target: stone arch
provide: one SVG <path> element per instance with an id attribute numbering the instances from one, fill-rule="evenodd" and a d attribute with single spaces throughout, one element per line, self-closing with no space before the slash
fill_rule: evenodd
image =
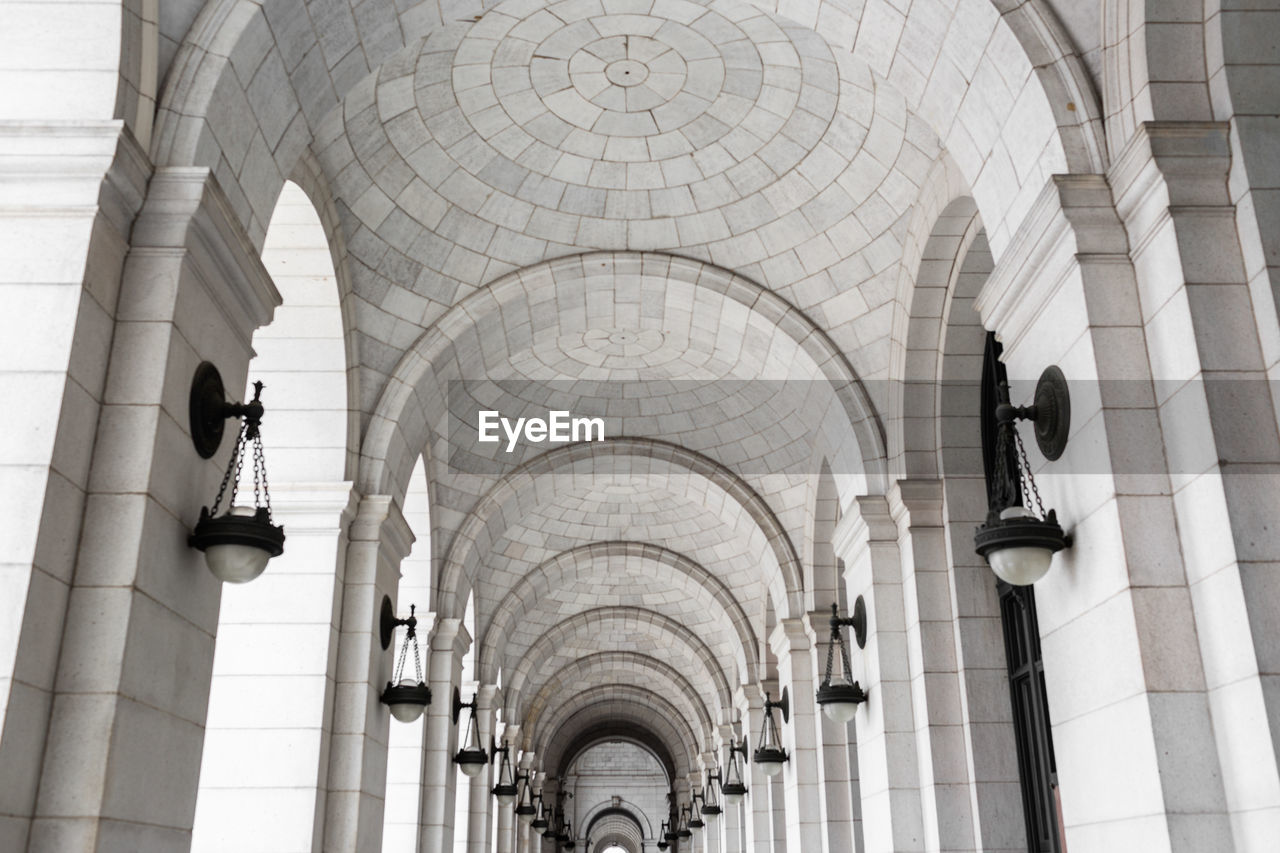
<path id="1" fill-rule="evenodd" d="M 992 692 L 1007 689 L 1004 636 L 994 579 L 984 560 L 972 551 L 972 531 L 985 518 L 986 492 L 978 418 L 980 380 L 986 333 L 974 303 L 994 266 L 983 223 L 972 197 L 962 195 L 953 199 L 939 212 L 924 246 L 913 298 L 908 337 L 902 423 L 904 470 L 910 478 L 922 484 L 940 480 L 950 594 L 958 609 L 951 613 L 958 643 L 955 652 L 961 704 L 971 725 L 981 725 L 984 735 L 968 748 L 976 832 L 984 846 L 995 846 L 1001 838 L 1017 838 L 1023 831 L 1021 790 L 1002 781 L 1000 755 L 1017 754 L 1009 702 L 991 699 Z M 950 700 L 938 694 L 944 706 Z"/>
<path id="2" fill-rule="evenodd" d="M 807 514 L 807 527 L 806 544 L 809 549 L 808 557 L 804 562 L 807 574 L 805 586 L 806 609 L 810 612 L 824 608 L 838 598 L 841 582 L 833 546 L 835 526 L 840 517 L 840 498 L 838 486 L 827 460 L 823 459 L 819 468 L 812 493 L 812 502 Z"/>
<path id="3" fill-rule="evenodd" d="M 811 320 L 773 292 L 731 271 L 703 262 L 658 252 L 593 252 L 555 259 L 507 274 L 461 300 L 426 331 L 404 355 L 386 387 L 369 422 L 362 452 L 360 482 L 364 487 L 400 493 L 403 473 L 397 464 L 408 455 L 432 444 L 432 411 L 441 411 L 439 384 L 451 377 L 452 350 L 488 318 L 527 311 L 535 297 L 554 293 L 558 277 L 610 276 L 653 269 L 652 275 L 724 297 L 788 335 L 832 387 L 855 434 L 870 489 L 883 487 L 884 431 L 861 382 L 836 344 Z"/>
<path id="4" fill-rule="evenodd" d="M 575 465 L 628 457 L 641 461 L 649 472 L 665 472 L 698 478 L 722 500 L 737 507 L 749 520 L 754 530 L 760 533 L 772 559 L 767 562 L 769 594 L 778 600 L 778 607 L 789 613 L 800 612 L 802 577 L 798 558 L 788 535 L 764 500 L 734 473 L 711 459 L 678 446 L 656 440 L 618 438 L 599 442 L 574 444 L 544 453 L 518 468 L 495 486 L 468 515 L 455 537 L 442 566 L 438 600 L 441 614 L 450 617 L 457 605 L 457 591 L 469 583 L 469 567 L 481 558 L 476 546 L 491 519 L 502 520 L 502 508 L 524 490 L 537 490 L 537 478 L 561 471 L 571 471 Z"/>
<path id="5" fill-rule="evenodd" d="M 606 722 L 592 726 L 573 740 L 562 753 L 559 763 L 550 772 L 557 777 L 563 776 L 579 757 L 594 747 L 609 741 L 622 741 L 638 747 L 651 754 L 664 770 L 669 784 L 675 780 L 675 765 L 671 752 L 664 741 L 655 733 L 645 727 L 633 728 L 615 723 Z"/>
<path id="6" fill-rule="evenodd" d="M 957 373 L 959 366 L 954 359 L 948 366 L 955 376 L 944 376 L 943 354 L 948 331 L 947 322 L 959 279 L 970 248 L 982 229 L 975 203 L 970 197 L 962 196 L 951 201 L 939 214 L 924 246 L 912 296 L 906 351 L 901 444 L 905 474 L 916 477 L 937 477 L 942 473 L 941 448 L 938 424 L 945 384 L 950 378 L 962 383 L 968 377 L 976 383 L 980 362 L 966 363 L 967 372 Z M 953 354 L 980 357 L 982 343 L 978 340 L 976 353 L 970 352 L 975 343 L 969 340 L 962 350 L 952 334 Z M 984 269 L 976 270 L 978 287 L 990 271 L 989 262 Z M 978 295 L 975 287 L 966 287 L 962 298 L 970 301 Z"/>
<path id="7" fill-rule="evenodd" d="M 602 833 L 600 840 L 594 842 L 594 851 L 606 851 L 612 845 L 625 846 L 626 849 L 637 851 L 644 838 L 653 836 L 653 829 L 645 818 L 644 813 L 628 804 L 623 806 L 601 805 L 582 816 L 585 829 L 583 836 L 591 839 L 594 828 L 599 827 Z"/>
<path id="8" fill-rule="evenodd" d="M 590 681 L 596 678 L 619 678 L 624 671 L 632 678 L 640 679 L 639 673 L 671 689 L 670 695 L 678 698 L 709 733 L 714 730 L 713 717 L 707 705 L 706 698 L 689 680 L 686 676 L 669 663 L 651 655 L 636 652 L 608 651 L 585 656 L 566 664 L 548 676 L 517 718 L 526 721 L 537 720 L 555 697 L 562 695 L 578 681 Z M 722 707 L 726 707 L 726 695 L 720 697 Z"/>
<path id="9" fill-rule="evenodd" d="M 599 686 L 575 695 L 537 723 L 525 736 L 536 753 L 543 757 L 543 767 L 550 769 L 564 766 L 563 753 L 582 731 L 594 727 L 602 718 L 617 723 L 629 723 L 633 726 L 658 732 L 671 753 L 674 764 L 673 780 L 686 779 L 697 766 L 699 740 L 694 729 L 669 700 L 646 689 L 629 685 L 612 684 Z"/>
<path id="10" fill-rule="evenodd" d="M 1152 121 L 1210 121 L 1214 119 L 1211 93 L 1207 72 L 1210 63 L 1207 55 L 1205 20 L 1198 13 L 1188 19 L 1187 8 L 1176 4 L 1146 3 L 1136 5 L 1124 0 L 1103 0 L 1103 62 L 1104 92 L 1103 104 L 1110 155 L 1114 158 L 1124 149 L 1142 123 Z M 1209 17 L 1216 0 L 1203 4 L 1204 17 Z M 1201 4 L 1193 4 L 1190 9 L 1201 11 Z"/>
<path id="11" fill-rule="evenodd" d="M 527 650 L 510 674 L 504 691 L 507 713 L 511 719 L 522 719 L 522 690 L 532 674 L 574 637 L 600 632 L 603 625 L 618 624 L 625 628 L 649 626 L 664 635 L 668 635 L 690 654 L 689 661 L 698 661 L 713 685 L 722 707 L 731 707 L 732 690 L 711 649 L 700 638 L 681 623 L 654 611 L 630 607 L 603 607 L 584 611 L 562 622 L 547 632 Z M 711 726 L 708 717 L 703 724 Z"/>
<path id="12" fill-rule="evenodd" d="M 575 576 L 581 567 L 610 558 L 636 559 L 666 567 L 687 577 L 707 592 L 736 632 L 739 642 L 739 670 L 745 683 L 755 682 L 758 665 L 756 640 L 749 619 L 730 589 L 706 568 L 679 553 L 661 546 L 633 541 L 591 543 L 561 553 L 540 565 L 521 580 L 502 601 L 485 632 L 480 647 L 479 678 L 486 683 L 495 683 L 498 676 L 498 656 L 499 640 L 508 635 L 510 625 L 531 607 L 540 589 L 553 587 L 567 578 Z"/>

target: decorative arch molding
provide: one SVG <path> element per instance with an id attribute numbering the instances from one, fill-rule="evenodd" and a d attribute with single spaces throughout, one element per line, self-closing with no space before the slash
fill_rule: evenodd
<path id="1" fill-rule="evenodd" d="M 506 712 L 511 719 L 522 719 L 521 700 L 524 686 L 535 669 L 542 666 L 558 649 L 575 637 L 599 632 L 602 625 L 617 622 L 651 626 L 662 633 L 670 636 L 691 653 L 691 659 L 700 661 L 715 687 L 716 694 L 725 708 L 731 707 L 732 693 L 728 682 L 712 651 L 701 638 L 681 623 L 654 611 L 631 607 L 604 607 L 584 611 L 554 626 L 529 648 L 514 668 L 505 687 Z M 710 733 L 710 720 L 705 722 Z M 523 719 L 527 725 L 531 720 Z"/>
<path id="2" fill-rule="evenodd" d="M 1103 0 L 1102 8 L 1104 100 L 1106 134 L 1111 158 L 1116 158 L 1126 147 L 1141 124 L 1152 121 L 1214 121 L 1213 95 L 1208 80 L 1209 60 L 1205 42 L 1209 35 L 1203 21 L 1217 13 L 1221 0 L 1208 0 L 1191 8 L 1203 7 L 1204 18 L 1187 20 L 1185 7 L 1179 4 L 1151 3 L 1134 4 L 1125 0 Z M 1163 47 L 1165 37 L 1177 35 L 1179 76 L 1177 81 L 1152 80 L 1151 48 L 1157 39 Z M 1185 37 L 1191 25 L 1199 27 L 1199 39 L 1189 40 Z M 1164 62 L 1170 60 L 1170 47 L 1155 50 Z M 1212 54 L 1222 55 L 1220 44 Z"/>
<path id="3" fill-rule="evenodd" d="M 633 839 L 610 828 L 608 832 L 613 833 L 637 843 L 647 837 L 654 838 L 652 826 L 643 817 L 644 813 L 633 805 L 624 800 L 625 805 L 615 806 L 603 803 L 594 807 L 583 815 L 582 821 L 585 827 L 584 837 L 591 838 L 593 828 L 610 818 L 627 820 L 634 828 L 637 834 Z M 597 850 L 607 849 L 607 843 L 595 845 Z"/>
<path id="4" fill-rule="evenodd" d="M 514 717 L 528 724 L 537 721 L 559 691 L 576 679 L 599 674 L 615 683 L 625 672 L 639 679 L 640 673 L 672 692 L 668 695 L 679 697 L 701 724 L 704 732 L 711 736 L 714 732 L 713 717 L 703 697 L 684 675 L 668 663 L 652 656 L 636 652 L 612 651 L 585 656 L 565 665 L 548 677 L 524 709 Z M 728 707 L 725 703 L 729 698 L 727 694 L 720 696 L 721 707 Z"/>
<path id="5" fill-rule="evenodd" d="M 784 617 L 802 612 L 802 572 L 798 556 L 788 534 L 764 499 L 735 473 L 712 459 L 674 444 L 654 439 L 620 438 L 596 442 L 572 444 L 541 454 L 513 471 L 489 491 L 470 512 L 455 536 L 442 565 L 438 601 L 442 617 L 457 616 L 463 603 L 458 593 L 469 588 L 471 574 L 467 567 L 482 564 L 483 555 L 476 546 L 492 518 L 502 519 L 502 508 L 523 490 L 536 490 L 539 477 L 567 470 L 578 464 L 627 456 L 643 459 L 651 473 L 661 471 L 701 477 L 720 495 L 740 508 L 763 536 L 773 561 L 766 561 L 765 570 L 775 569 L 766 579 L 776 608 Z"/>
<path id="6" fill-rule="evenodd" d="M 351 406 L 360 399 L 359 371 L 354 369 L 359 363 L 351 296 L 353 290 L 346 243 L 338 213 L 328 181 L 319 163 L 310 151 L 306 150 L 300 156 L 288 179 L 298 185 L 311 202 L 324 231 L 336 280 L 344 337 L 347 391 L 347 405 Z M 348 417 L 346 446 L 345 479 L 354 479 L 358 465 L 359 441 L 358 423 Z"/>
<path id="7" fill-rule="evenodd" d="M 944 371 L 947 367 L 944 357 L 949 328 L 948 322 L 952 301 L 957 297 L 971 300 L 977 296 L 977 289 L 965 287 L 962 294 L 957 289 L 963 273 L 979 274 L 983 280 L 991 272 L 990 262 L 974 269 L 970 251 L 983 233 L 982 220 L 971 197 L 963 196 L 951 201 L 939 214 L 923 250 L 910 309 L 902 418 L 903 468 L 908 477 L 938 477 L 942 474 L 940 419 L 942 408 L 943 383 L 951 379 Z M 930 424 L 930 429 L 917 429 L 920 424 Z"/>
<path id="8" fill-rule="evenodd" d="M 426 400 L 443 396 L 429 393 L 426 386 L 438 385 L 450 378 L 441 374 L 439 360 L 451 351 L 455 343 L 495 314 L 517 305 L 528 305 L 538 294 L 554 292 L 558 278 L 610 277 L 656 267 L 662 270 L 660 277 L 728 297 L 787 334 L 810 359 L 828 382 L 847 415 L 859 449 L 869 489 L 880 491 L 885 485 L 884 429 L 869 396 L 850 364 L 829 336 L 804 314 L 775 293 L 735 273 L 712 264 L 665 253 L 616 251 L 584 253 L 550 260 L 504 275 L 455 304 L 405 353 L 386 386 L 369 423 L 362 451 L 361 486 L 378 483 L 402 493 L 404 473 L 391 464 L 431 445 L 432 415 Z"/>
<path id="9" fill-rule="evenodd" d="M 479 674 L 483 681 L 496 682 L 500 665 L 500 639 L 507 636 L 512 625 L 533 608 L 539 587 L 556 588 L 557 582 L 579 574 L 582 568 L 603 561 L 620 558 L 640 560 L 675 571 L 694 580 L 715 600 L 734 629 L 739 641 L 739 663 L 742 682 L 753 683 L 757 679 L 759 650 L 754 631 L 742 606 L 723 582 L 699 563 L 662 546 L 638 541 L 594 542 L 565 551 L 544 562 L 523 578 L 503 599 L 493 616 L 480 647 Z"/>
<path id="10" fill-rule="evenodd" d="M 603 743 L 620 741 L 632 744 L 651 754 L 667 774 L 668 786 L 675 780 L 675 765 L 671 751 L 661 737 L 644 724 L 631 724 L 612 721 L 607 721 L 593 725 L 581 734 L 562 751 L 560 761 L 549 771 L 558 778 L 563 778 L 577 758 L 592 748 Z"/>
<path id="11" fill-rule="evenodd" d="M 662 739 L 671 754 L 674 767 L 673 781 L 687 777 L 696 768 L 699 754 L 710 749 L 710 744 L 700 751 L 697 734 L 675 706 L 664 697 L 640 687 L 614 684 L 596 687 L 573 696 L 557 708 L 553 714 L 538 721 L 525 735 L 532 751 L 542 756 L 546 768 L 561 768 L 569 766 L 562 761 L 565 750 L 587 729 L 593 728 L 601 722 L 623 723 L 666 734 Z"/>

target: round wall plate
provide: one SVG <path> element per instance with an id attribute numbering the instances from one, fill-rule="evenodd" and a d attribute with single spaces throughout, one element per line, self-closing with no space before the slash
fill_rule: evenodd
<path id="1" fill-rule="evenodd" d="M 1063 372 L 1055 365 L 1051 365 L 1044 370 L 1036 386 L 1034 404 L 1036 408 L 1035 431 L 1037 443 L 1043 455 L 1051 461 L 1060 458 L 1065 449 L 1070 428 L 1070 405 L 1068 385 Z"/>
<path id="2" fill-rule="evenodd" d="M 381 645 L 384 650 L 389 649 L 396 623 L 395 611 L 389 596 L 384 595 L 380 612 L 380 637 Z"/>
<path id="3" fill-rule="evenodd" d="M 218 369 L 211 362 L 202 362 L 197 368 L 193 378 L 189 400 L 189 424 L 192 440 L 198 454 L 205 459 L 211 458 L 217 451 L 224 433 L 227 401 L 224 386 Z"/>
<path id="4" fill-rule="evenodd" d="M 855 601 L 852 615 L 853 623 L 854 638 L 857 645 L 860 649 L 865 648 L 867 633 L 867 619 L 865 601 L 863 596 L 859 595 Z"/>

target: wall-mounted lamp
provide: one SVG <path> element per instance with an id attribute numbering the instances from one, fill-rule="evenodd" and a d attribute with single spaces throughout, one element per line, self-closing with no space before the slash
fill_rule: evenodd
<path id="1" fill-rule="evenodd" d="M 529 825 L 540 811 L 534 804 L 531 792 L 532 786 L 532 770 L 517 771 L 516 779 L 520 792 L 514 812 L 522 823 Z"/>
<path id="2" fill-rule="evenodd" d="M 690 811 L 686 824 L 691 831 L 696 833 L 703 829 L 706 825 L 700 805 L 704 800 L 704 794 L 702 790 L 694 788 L 691 792 L 691 799 L 689 807 Z"/>
<path id="3" fill-rule="evenodd" d="M 512 806 L 515 802 L 518 795 L 518 788 L 509 756 L 510 746 L 505 743 L 501 746 L 491 739 L 490 755 L 494 757 L 501 756 L 501 760 L 499 764 L 496 783 L 492 789 L 492 793 L 501 806 Z"/>
<path id="4" fill-rule="evenodd" d="M 1033 406 L 1017 407 L 1010 404 L 1008 386 L 997 358 L 997 345 L 989 338 L 983 381 L 984 454 L 988 489 L 988 513 L 985 523 L 975 530 L 975 550 L 984 557 L 997 576 L 1011 585 L 1029 585 L 1046 575 L 1054 554 L 1070 544 L 1052 509 L 1045 511 L 1028 462 L 1025 450 L 1015 425 L 1019 419 L 1033 421 L 1038 446 L 1048 460 L 1057 460 L 1065 449 L 1070 425 L 1070 404 L 1067 384 L 1061 370 L 1055 366 L 1046 367 L 1037 384 Z M 1027 504 L 1028 496 L 1034 500 L 1035 512 Z"/>
<path id="5" fill-rule="evenodd" d="M 661 822 L 657 845 L 658 849 L 664 851 L 670 847 L 671 841 L 670 839 L 674 840 L 674 833 L 669 830 L 669 823 L 665 820 Z"/>
<path id="6" fill-rule="evenodd" d="M 721 794 L 728 805 L 735 806 L 740 803 L 748 791 L 745 781 L 745 766 L 748 760 L 748 741 L 745 734 L 740 742 L 731 741 L 729 745 L 729 755 L 721 788 Z"/>
<path id="7" fill-rule="evenodd" d="M 490 754 L 480 743 L 476 713 L 476 701 L 475 696 L 470 702 L 462 703 L 460 690 L 455 686 L 453 698 L 452 718 L 456 726 L 463 708 L 469 709 L 467 732 L 462 746 L 455 755 L 453 760 L 467 777 L 477 777 L 491 760 Z"/>
<path id="8" fill-rule="evenodd" d="M 390 598 L 384 595 L 380 617 L 380 637 L 383 650 L 390 647 L 394 630 L 397 626 L 406 626 L 407 630 L 393 675 L 380 697 L 381 702 L 388 705 L 392 716 L 402 722 L 408 723 L 416 720 L 431 701 L 431 690 L 424 682 L 416 633 L 417 620 L 414 614 L 415 605 L 410 604 L 411 614 L 407 619 L 396 618 Z M 414 649 L 416 681 L 403 677 L 405 661 L 410 643 Z"/>
<path id="9" fill-rule="evenodd" d="M 219 447 L 227 418 L 242 419 L 235 446 L 213 505 L 202 508 L 198 522 L 188 540 L 190 546 L 202 551 L 210 571 L 222 582 L 243 583 L 258 577 L 264 570 L 270 558 L 282 554 L 285 535 L 282 527 L 272 524 L 270 501 L 260 430 L 264 410 L 260 398 L 264 385 L 260 382 L 254 382 L 255 394 L 253 400 L 245 404 L 228 402 L 219 371 L 210 362 L 203 362 L 196 369 L 189 397 L 189 423 L 194 447 L 202 458 L 211 458 Z M 245 453 L 251 442 L 254 501 L 253 507 L 236 505 Z M 217 515 L 225 497 L 227 509 L 225 514 Z"/>
<path id="10" fill-rule="evenodd" d="M 780 699 L 776 702 L 771 700 L 767 692 L 764 707 L 765 720 L 763 724 L 759 743 L 753 754 L 753 759 L 767 776 L 775 776 L 781 772 L 784 764 L 789 760 L 789 755 L 782 745 L 779 731 L 772 712 L 775 708 L 781 710 L 784 722 L 789 722 L 789 695 L 786 687 L 784 687 Z"/>
<path id="11" fill-rule="evenodd" d="M 857 596 L 852 617 L 840 618 L 837 603 L 831 603 L 832 615 L 830 620 L 831 640 L 829 645 L 824 677 L 816 693 L 816 701 L 830 720 L 843 723 L 853 718 L 858 705 L 868 698 L 857 681 L 853 679 L 849 653 L 840 629 L 844 625 L 853 626 L 855 639 L 860 649 L 865 647 L 867 625 L 865 603 L 862 596 Z M 840 667 L 840 672 L 833 672 L 833 666 L 838 660 Z M 838 646 L 839 655 L 834 654 Z"/>
<path id="12" fill-rule="evenodd" d="M 535 794 L 534 803 L 536 812 L 530 824 L 533 829 L 540 832 L 547 829 L 549 825 L 548 814 L 548 810 L 544 801 L 541 789 Z"/>
<path id="13" fill-rule="evenodd" d="M 692 828 L 688 825 L 692 814 L 692 808 L 691 804 L 687 803 L 680 806 L 676 834 L 677 838 L 682 839 L 688 839 L 692 837 Z"/>
<path id="14" fill-rule="evenodd" d="M 701 793 L 702 804 L 699 812 L 707 824 L 714 825 L 715 821 L 722 813 L 722 809 L 719 803 L 716 788 L 722 786 L 722 776 L 718 768 L 713 772 L 707 770 L 706 782 Z"/>
<path id="15" fill-rule="evenodd" d="M 564 821 L 564 826 L 562 832 L 557 836 L 563 849 L 568 850 L 572 850 L 576 845 L 570 820 L 566 818 Z"/>

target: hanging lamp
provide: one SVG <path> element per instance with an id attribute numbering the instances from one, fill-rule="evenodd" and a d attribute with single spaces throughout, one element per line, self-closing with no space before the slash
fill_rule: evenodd
<path id="1" fill-rule="evenodd" d="M 383 649 L 389 648 L 395 627 L 406 626 L 407 630 L 397 662 L 392 680 L 388 682 L 380 697 L 381 702 L 388 705 L 392 716 L 402 722 L 408 723 L 417 720 L 431 700 L 431 691 L 424 681 L 416 632 L 417 622 L 414 605 L 410 604 L 411 614 L 407 619 L 396 619 L 389 597 L 384 596 L 381 620 L 381 639 Z M 408 649 L 411 643 L 414 651 L 416 680 L 402 677 Z"/>
<path id="2" fill-rule="evenodd" d="M 779 731 L 773 713 L 774 708 L 781 710 L 784 722 L 789 722 L 789 698 L 787 688 L 784 687 L 780 699 L 774 703 L 767 692 L 764 707 L 764 719 L 759 743 L 753 754 L 753 759 L 767 776 L 777 776 L 782 770 L 783 766 L 789 759 L 789 755 L 782 745 Z"/>
<path id="3" fill-rule="evenodd" d="M 854 628 L 854 638 L 860 649 L 866 645 L 866 616 L 864 598 L 858 595 L 855 603 L 853 616 L 846 618 L 839 617 L 838 604 L 832 602 L 830 623 L 831 637 L 829 644 L 824 677 L 816 693 L 816 701 L 829 719 L 843 724 L 855 716 L 857 705 L 866 700 L 866 695 L 856 680 L 852 679 L 850 656 L 840 628 L 846 624 Z M 833 666 L 838 663 L 840 667 L 839 672 L 833 672 Z"/>
<path id="4" fill-rule="evenodd" d="M 199 519 L 188 540 L 190 546 L 204 552 L 206 565 L 218 580 L 231 583 L 244 583 L 261 575 L 270 559 L 283 553 L 284 527 L 272 524 L 270 497 L 260 430 L 264 409 L 261 403 L 262 382 L 254 382 L 254 399 L 246 404 L 228 402 L 219 372 L 213 364 L 204 361 L 197 367 L 189 397 L 189 423 L 194 446 L 202 458 L 211 458 L 219 447 L 227 418 L 242 418 L 234 449 L 212 507 L 202 507 Z M 236 505 L 246 451 L 252 444 L 253 507 Z M 226 513 L 217 515 L 226 499 Z"/>

